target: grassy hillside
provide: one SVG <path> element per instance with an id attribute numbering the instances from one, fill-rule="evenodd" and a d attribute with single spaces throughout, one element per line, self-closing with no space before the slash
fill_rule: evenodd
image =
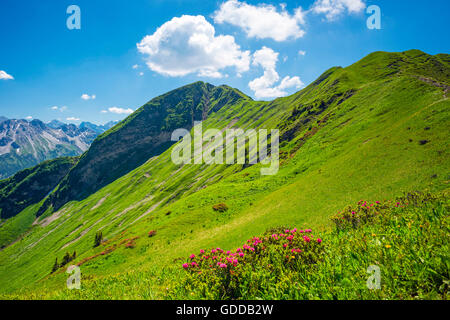
<path id="1" fill-rule="evenodd" d="M 43 162 L 36 166 L 19 172 L 10 178 L 0 181 L 0 219 L 7 219 L 14 216 L 30 205 L 34 204 L 42 199 L 57 186 L 60 181 L 78 161 L 78 157 L 65 157 Z"/>
<path id="2" fill-rule="evenodd" d="M 235 89 L 224 86 L 217 87 L 201 82 L 196 82 L 153 99 L 140 108 L 126 119 L 101 135 L 94 141 L 90 149 L 81 157 L 79 162 L 65 179 L 40 210 L 40 214 L 50 207 L 57 210 L 69 201 L 74 200 L 81 200 L 120 177 L 141 165 L 151 157 L 158 155 L 164 151 L 171 145 L 171 134 L 175 129 L 182 128 L 191 129 L 195 121 L 201 121 L 207 118 L 209 114 L 236 104 L 243 100 L 252 100 Z"/>
<path id="3" fill-rule="evenodd" d="M 332 68 L 299 93 L 270 102 L 260 102 L 244 99 L 213 111 L 203 123 L 204 128 L 277 128 L 281 129 L 280 170 L 276 176 L 260 176 L 261 165 L 174 165 L 170 158 L 172 147 L 82 200 L 69 202 L 53 213 L 50 207 L 38 221 L 35 227 L 18 241 L 0 252 L 0 290 L 4 293 L 15 293 L 16 297 L 51 298 L 167 298 L 166 287 L 176 279 L 182 282 L 186 274 L 179 265 L 190 254 L 204 248 L 236 248 L 252 236 L 263 234 L 267 229 L 282 225 L 314 229 L 319 235 L 331 229 L 331 216 L 346 206 L 362 199 L 369 201 L 392 199 L 406 191 L 429 189 L 433 192 L 447 188 L 449 179 L 449 104 L 447 96 L 449 81 L 449 55 L 431 56 L 416 50 L 403 53 L 375 53 L 346 68 Z M 68 292 L 65 287 L 67 276 L 63 268 L 50 275 L 55 258 L 61 259 L 65 253 L 74 251 L 78 254 L 73 263 L 80 264 L 82 272 L 82 291 Z M 105 241 L 101 246 L 93 248 L 97 231 L 102 231 Z M 213 210 L 213 205 L 225 203 L 229 210 L 222 212 Z M 39 209 L 39 205 L 27 209 L 20 215 L 31 215 Z M 105 137 L 112 134 L 126 123 L 114 128 Z M 387 297 L 401 297 L 389 293 Z"/>
<path id="4" fill-rule="evenodd" d="M 212 249 L 203 250 L 187 257 L 183 266 L 187 274 L 186 278 L 182 281 L 169 284 L 168 297 L 175 299 L 191 298 L 198 299 L 400 299 L 448 299 L 450 274 L 449 201 L 447 193 L 438 195 L 415 193 L 409 193 L 403 197 L 390 201 L 369 203 L 362 200 L 334 216 L 335 227 L 318 235 L 309 229 L 304 230 L 284 227 L 273 228 L 261 236 L 251 238 L 242 246 L 237 249 Z"/>

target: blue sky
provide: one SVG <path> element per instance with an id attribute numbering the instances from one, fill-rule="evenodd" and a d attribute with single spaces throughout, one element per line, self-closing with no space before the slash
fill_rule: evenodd
<path id="1" fill-rule="evenodd" d="M 1 0 L 0 5 L 0 109 L 0 114 L 9 118 L 22 118 L 31 117 L 45 121 L 57 119 L 67 122 L 89 121 L 100 124 L 122 118 L 156 96 L 183 85 L 200 80 L 217 85 L 226 84 L 237 88 L 254 98 L 263 99 L 294 93 L 332 66 L 347 66 L 374 51 L 403 51 L 415 48 L 431 54 L 449 53 L 450 40 L 448 36 L 450 1 L 374 0 L 237 1 L 157 0 L 85 0 L 57 1 Z M 81 10 L 81 30 L 69 30 L 66 25 L 68 5 L 78 5 Z M 368 29 L 366 8 L 376 4 L 381 10 L 381 30 Z"/>

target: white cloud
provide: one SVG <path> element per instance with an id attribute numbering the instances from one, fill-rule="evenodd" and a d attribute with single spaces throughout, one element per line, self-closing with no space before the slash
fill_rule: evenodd
<path id="1" fill-rule="evenodd" d="M 139 75 L 139 76 L 143 76 L 144 74 L 144 72 L 140 72 Z"/>
<path id="2" fill-rule="evenodd" d="M 82 94 L 81 97 L 81 99 L 85 100 L 89 100 L 93 99 L 92 100 L 96 99 L 96 95 L 94 95 Z"/>
<path id="3" fill-rule="evenodd" d="M 306 55 L 306 51 L 302 50 L 299 50 L 298 53 L 300 56 L 305 56 Z"/>
<path id="4" fill-rule="evenodd" d="M 277 64 L 279 54 L 270 48 L 264 47 L 263 48 L 255 52 L 253 56 L 253 60 L 252 64 L 256 66 L 261 66 L 264 70 L 264 75 L 249 82 L 249 87 L 255 94 L 255 98 L 271 98 L 285 96 L 288 94 L 285 90 L 294 87 L 298 89 L 304 85 L 298 76 L 292 77 L 287 76 L 281 80 L 278 86 L 274 85 L 281 79 L 276 69 L 276 62 Z"/>
<path id="5" fill-rule="evenodd" d="M 104 114 L 109 112 L 106 110 L 101 110 L 101 113 L 105 113 Z"/>
<path id="6" fill-rule="evenodd" d="M 303 83 L 298 76 L 291 77 L 287 76 L 286 76 L 277 87 L 278 90 L 283 90 L 291 88 L 295 88 L 297 89 L 301 88 L 304 84 Z"/>
<path id="7" fill-rule="evenodd" d="M 108 111 L 112 113 L 119 114 L 130 114 L 134 112 L 131 108 L 126 109 L 122 108 L 114 107 L 110 107 L 112 108 L 108 108 Z M 105 109 L 104 111 L 106 111 Z"/>
<path id="8" fill-rule="evenodd" d="M 68 108 L 67 106 L 57 107 L 59 106 L 55 106 L 51 107 L 51 110 L 57 111 L 58 110 L 61 112 L 63 112 L 67 110 Z"/>
<path id="9" fill-rule="evenodd" d="M 214 21 L 219 24 L 224 23 L 228 23 L 241 28 L 246 32 L 248 37 L 253 37 L 261 39 L 270 38 L 276 41 L 284 41 L 290 38 L 295 39 L 302 37 L 306 32 L 300 27 L 305 23 L 305 13 L 299 6 L 295 11 L 293 15 L 289 14 L 285 9 L 286 5 L 281 5 L 281 10 L 278 10 L 275 6 L 264 4 L 256 6 L 250 5 L 244 2 L 240 2 L 237 0 L 229 0 L 221 5 L 219 10 L 214 13 Z"/>
<path id="10" fill-rule="evenodd" d="M 145 36 L 137 46 L 139 52 L 147 56 L 147 64 L 150 69 L 160 74 L 174 77 L 179 76 L 183 76 L 194 73 L 200 76 L 207 77 L 219 78 L 223 76 L 221 71 L 228 67 L 232 67 L 236 68 L 238 74 L 249 70 L 250 58 L 250 51 L 241 51 L 240 46 L 236 44 L 234 37 L 229 35 L 215 35 L 215 28 L 202 15 L 194 16 L 184 15 L 180 17 L 175 17 L 158 28 L 154 34 Z"/>
<path id="11" fill-rule="evenodd" d="M 32 120 L 34 118 L 32 116 L 28 116 L 24 119 L 28 120 Z"/>
<path id="12" fill-rule="evenodd" d="M 69 117 L 65 119 L 68 121 L 78 121 L 81 119 L 74 117 Z"/>
<path id="13" fill-rule="evenodd" d="M 14 80 L 14 77 L 5 72 L 6 71 L 0 70 L 0 80 Z"/>
<path id="14" fill-rule="evenodd" d="M 316 0 L 311 9 L 314 13 L 319 14 L 325 14 L 326 18 L 330 21 L 334 20 L 345 12 L 354 13 L 358 13 L 362 11 L 366 6 L 363 0 Z"/>
<path id="15" fill-rule="evenodd" d="M 139 66 L 136 64 L 132 66 L 133 69 L 137 69 Z"/>

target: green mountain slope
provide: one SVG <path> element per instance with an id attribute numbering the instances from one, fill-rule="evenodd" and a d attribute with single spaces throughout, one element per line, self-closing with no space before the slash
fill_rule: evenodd
<path id="1" fill-rule="evenodd" d="M 69 158 L 60 158 L 46 161 L 32 168 L 21 171 L 10 178 L 0 181 L 0 218 L 7 219 L 15 215 L 30 205 L 40 201 L 51 191 L 56 187 L 61 180 L 78 161 L 78 157 L 73 157 Z"/>
<path id="2" fill-rule="evenodd" d="M 282 225 L 314 228 L 319 234 L 329 228 L 331 216 L 344 207 L 361 199 L 376 200 L 393 198 L 405 191 L 428 188 L 435 190 L 447 189 L 450 176 L 448 124 L 450 120 L 448 94 L 450 68 L 448 55 L 432 56 L 416 50 L 403 53 L 375 53 L 346 68 L 332 68 L 303 90 L 289 97 L 277 99 L 271 102 L 259 102 L 243 98 L 211 112 L 202 124 L 204 128 L 280 128 L 280 170 L 275 176 L 260 176 L 261 165 L 174 165 L 170 157 L 173 146 L 159 155 L 154 152 L 148 161 L 79 201 L 64 202 L 75 198 L 64 195 L 62 187 L 51 198 L 60 197 L 62 207 L 53 214 L 50 207 L 37 222 L 35 227 L 18 241 L 0 252 L 0 286 L 5 293 L 19 290 L 19 298 L 26 291 L 27 297 L 112 298 L 160 298 L 164 296 L 165 285 L 183 275 L 179 262 L 191 253 L 211 246 L 234 249 L 253 235 L 264 233 L 268 228 Z M 75 263 L 81 266 L 83 277 L 83 290 L 68 292 L 65 288 L 66 275 L 62 269 L 50 275 L 55 258 L 61 259 L 66 251 L 77 252 Z M 100 137 L 87 154 L 104 139 L 113 139 L 115 133 L 125 128 L 139 116 L 139 112 Z M 95 233 L 102 230 L 106 243 L 93 249 Z M 215 211 L 212 206 L 224 202 L 229 209 L 223 212 Z M 25 210 L 21 214 L 34 215 L 40 204 Z M 62 185 L 69 186 L 76 167 Z"/>
<path id="3" fill-rule="evenodd" d="M 53 160 L 46 161 L 32 168 L 24 170 L 7 179 L 0 181 L 0 221 L 8 219 L 15 216 L 27 207 L 40 201 L 50 193 L 58 184 L 61 180 L 77 162 L 78 157 L 60 158 Z M 18 223 L 16 222 L 7 221 L 2 227 L 0 247 L 4 247 L 7 243 L 16 239 L 20 232 L 16 232 L 10 227 Z M 22 231 L 31 225 L 31 223 L 24 225 L 19 225 L 19 230 Z"/>
<path id="4" fill-rule="evenodd" d="M 73 200 L 81 200 L 142 164 L 151 157 L 159 154 L 168 148 L 171 144 L 171 133 L 178 128 L 190 129 L 195 121 L 205 120 L 209 114 L 237 103 L 241 100 L 251 100 L 250 98 L 234 89 L 224 86 L 216 87 L 202 82 L 198 82 L 178 89 L 156 98 L 147 103 L 126 119 L 96 139 L 89 150 L 81 158 L 79 162 L 62 183 L 58 190 L 48 199 L 41 212 L 45 211 L 50 205 L 57 210 L 67 202 Z"/>

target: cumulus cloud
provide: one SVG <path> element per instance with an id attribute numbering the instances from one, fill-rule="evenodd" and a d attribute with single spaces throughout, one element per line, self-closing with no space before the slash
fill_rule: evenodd
<path id="1" fill-rule="evenodd" d="M 279 54 L 270 48 L 264 46 L 264 47 L 254 53 L 252 64 L 255 66 L 263 67 L 264 73 L 261 77 L 255 79 L 249 83 L 249 87 L 255 94 L 255 98 L 271 98 L 285 96 L 289 93 L 285 91 L 290 88 L 296 88 L 298 89 L 304 85 L 298 76 L 292 77 L 287 76 L 281 80 L 279 84 L 275 86 L 276 83 L 281 79 L 276 69 L 276 62 L 277 64 Z"/>
<path id="2" fill-rule="evenodd" d="M 305 12 L 299 6 L 291 16 L 285 9 L 286 5 L 281 5 L 279 10 L 273 5 L 262 4 L 257 6 L 250 5 L 244 2 L 240 2 L 237 0 L 229 0 L 221 5 L 214 15 L 214 21 L 219 24 L 226 23 L 242 28 L 246 32 L 248 37 L 252 37 L 261 39 L 270 38 L 276 41 L 284 41 L 290 38 L 295 39 L 302 37 L 305 33 L 301 26 L 305 23 Z"/>
<path id="3" fill-rule="evenodd" d="M 241 50 L 240 46 L 236 44 L 234 37 L 229 35 L 215 35 L 215 28 L 202 15 L 194 16 L 184 15 L 180 17 L 175 17 L 158 28 L 154 34 L 145 36 L 140 43 L 137 44 L 138 51 L 146 56 L 147 66 L 152 70 L 160 74 L 175 77 L 195 73 L 199 76 L 217 78 L 223 77 L 222 70 L 229 67 L 234 67 L 238 74 L 249 70 L 250 58 L 250 52 Z"/>
<path id="4" fill-rule="evenodd" d="M 306 55 L 306 51 L 302 50 L 299 50 L 298 53 L 300 56 L 305 56 Z"/>
<path id="5" fill-rule="evenodd" d="M 130 114 L 134 112 L 131 108 L 126 108 L 128 109 L 116 107 L 110 107 L 112 108 L 108 108 L 108 111 L 112 113 L 119 114 Z M 107 111 L 105 110 L 102 111 L 102 113 L 107 113 L 103 111 Z"/>
<path id="6" fill-rule="evenodd" d="M 96 99 L 96 95 L 94 95 L 82 94 L 81 97 L 81 99 L 85 100 L 89 100 L 93 99 L 92 100 Z"/>
<path id="7" fill-rule="evenodd" d="M 137 69 L 139 66 L 136 64 L 132 66 L 133 69 Z"/>
<path id="8" fill-rule="evenodd" d="M 28 120 L 32 120 L 34 118 L 32 116 L 28 116 L 24 119 Z"/>
<path id="9" fill-rule="evenodd" d="M 345 12 L 354 13 L 358 13 L 362 11 L 366 6 L 363 0 L 316 0 L 311 8 L 312 12 L 319 14 L 325 14 L 326 18 L 330 21 L 334 20 Z"/>
<path id="10" fill-rule="evenodd" d="M 75 117 L 69 117 L 65 119 L 68 121 L 80 121 L 80 119 Z"/>
<path id="11" fill-rule="evenodd" d="M 6 71 L 0 70 L 0 80 L 13 80 L 14 78 L 14 77 L 5 72 Z"/>

